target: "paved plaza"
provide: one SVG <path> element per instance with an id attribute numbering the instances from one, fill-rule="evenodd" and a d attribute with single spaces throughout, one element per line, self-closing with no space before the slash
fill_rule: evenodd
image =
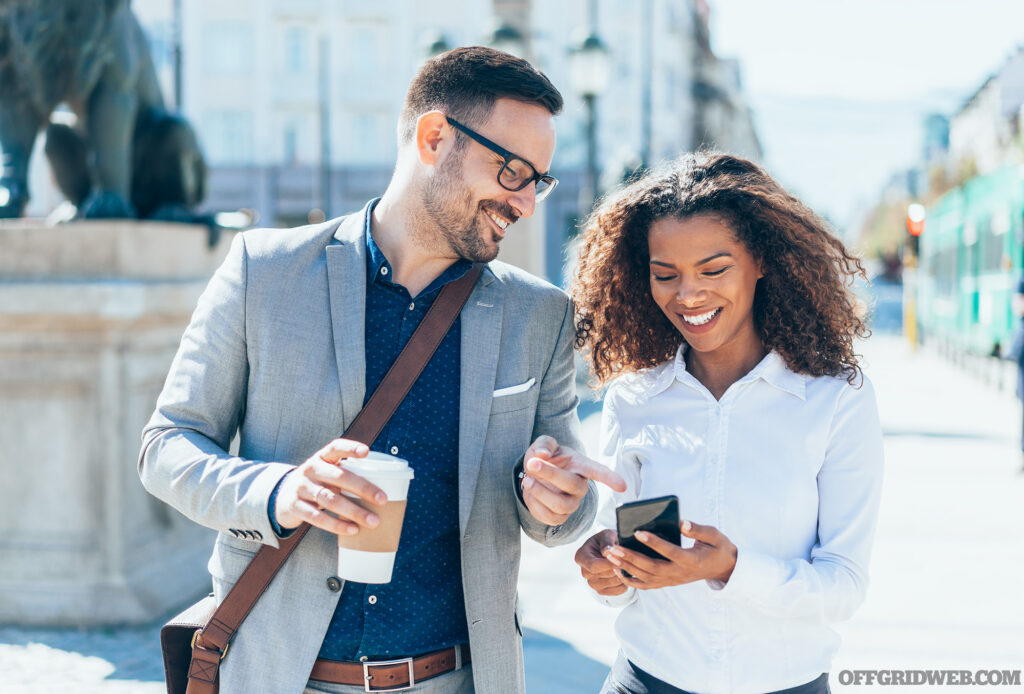
<path id="1" fill-rule="evenodd" d="M 858 669 L 1024 669 L 1024 484 L 1019 447 L 1020 405 L 1010 390 L 999 390 L 928 352 L 912 353 L 901 339 L 879 335 L 863 346 L 867 371 L 876 388 L 886 439 L 886 481 L 868 599 L 853 620 L 838 627 L 845 641 L 832 670 L 832 691 L 849 692 L 868 689 L 838 684 L 837 672 Z M 528 690 L 540 694 L 572 694 L 597 691 L 616 652 L 613 628 L 615 612 L 591 599 L 572 561 L 575 546 L 550 550 L 525 540 L 520 586 L 525 619 Z M 153 694 L 164 691 L 156 623 L 144 628 L 77 630 L 0 628 L 0 693 L 13 694 L 73 691 L 78 694 L 134 692 Z M 599 419 L 595 403 L 582 408 L 587 442 L 596 442 Z M 988 687 L 993 691 L 1021 688 Z"/>

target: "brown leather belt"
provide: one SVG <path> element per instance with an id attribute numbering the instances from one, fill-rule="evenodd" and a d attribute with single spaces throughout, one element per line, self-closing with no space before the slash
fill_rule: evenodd
<path id="1" fill-rule="evenodd" d="M 405 690 L 422 681 L 459 669 L 470 662 L 470 649 L 467 643 L 412 658 L 371 662 L 347 662 L 318 659 L 315 663 L 309 679 L 348 685 L 363 685 L 365 692 L 384 692 Z"/>

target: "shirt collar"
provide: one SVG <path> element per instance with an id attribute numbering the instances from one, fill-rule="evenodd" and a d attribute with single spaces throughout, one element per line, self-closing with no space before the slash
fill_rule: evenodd
<path id="1" fill-rule="evenodd" d="M 771 351 L 748 373 L 737 382 L 742 383 L 759 379 L 779 389 L 803 399 L 806 397 L 806 384 L 807 376 L 790 370 L 781 356 L 775 351 Z M 677 349 L 674 359 L 656 368 L 653 394 L 661 393 L 675 381 L 694 386 L 698 384 L 697 380 L 686 368 L 685 356 L 690 346 L 684 343 Z"/>
<path id="2" fill-rule="evenodd" d="M 371 221 L 374 208 L 381 198 L 370 200 L 366 211 L 364 233 L 367 251 L 367 264 L 368 280 L 372 282 L 383 282 L 389 284 L 394 284 L 392 267 L 382 251 L 373 239 L 371 228 Z M 472 262 L 465 259 L 459 259 L 449 266 L 446 270 L 421 292 L 419 296 L 427 295 L 439 289 L 449 282 L 459 279 L 472 267 Z"/>
<path id="3" fill-rule="evenodd" d="M 390 276 L 391 272 L 390 264 L 372 237 L 371 228 L 371 221 L 374 208 L 381 198 L 378 197 L 370 201 L 367 206 L 364 225 L 364 235 L 367 252 L 366 256 L 367 260 L 368 277 L 371 281 L 375 280 L 381 276 L 381 269 L 386 267 L 385 276 Z"/>
<path id="4" fill-rule="evenodd" d="M 652 395 L 656 395 L 661 393 L 667 389 L 677 378 L 677 372 L 678 364 L 682 366 L 680 373 L 688 376 L 692 379 L 692 375 L 686 374 L 685 367 L 685 361 L 683 360 L 682 353 L 685 347 L 685 343 L 677 350 L 676 357 L 672 360 L 658 366 L 651 372 L 654 378 L 654 382 L 652 390 Z"/>
<path id="5" fill-rule="evenodd" d="M 806 387 L 807 375 L 798 373 L 789 369 L 784 360 L 778 352 L 772 350 L 747 376 L 753 378 L 760 378 L 771 385 L 779 389 L 792 394 L 802 399 L 806 399 Z"/>

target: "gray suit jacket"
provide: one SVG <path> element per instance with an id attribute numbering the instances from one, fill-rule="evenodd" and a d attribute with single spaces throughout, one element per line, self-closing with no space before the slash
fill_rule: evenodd
<path id="1" fill-rule="evenodd" d="M 216 597 L 222 599 L 262 544 L 278 545 L 267 514 L 268 497 L 281 477 L 343 431 L 359 412 L 364 398 L 365 210 L 324 224 L 289 230 L 252 230 L 236 236 L 228 255 L 203 294 L 186 331 L 151 420 L 144 429 L 138 470 L 146 489 L 194 521 L 219 531 L 209 566 Z M 516 591 L 520 553 L 520 531 L 549 546 L 570 542 L 582 533 L 594 517 L 596 501 L 593 485 L 577 512 L 561 527 L 544 526 L 532 517 L 514 492 L 513 467 L 535 437 L 545 433 L 580 451 L 573 364 L 573 312 L 566 294 L 526 273 L 499 262 L 489 263 L 462 311 L 461 400 L 459 454 L 459 510 L 463 583 L 477 693 L 505 694 L 525 690 Z M 237 632 L 220 672 L 223 693 L 301 693 L 341 593 L 329 590 L 328 581 L 336 572 L 337 553 L 333 535 L 312 528 Z M 536 383 L 526 391 L 495 398 L 493 391 L 530 381 Z M 238 454 L 227 452 L 237 433 Z"/>

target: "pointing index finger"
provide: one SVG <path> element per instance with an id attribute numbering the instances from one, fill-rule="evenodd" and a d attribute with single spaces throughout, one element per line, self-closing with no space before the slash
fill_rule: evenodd
<path id="1" fill-rule="evenodd" d="M 618 474 L 609 468 L 599 463 L 585 459 L 574 458 L 568 458 L 569 463 L 566 469 L 586 478 L 605 485 L 615 491 L 620 492 L 626 491 L 627 485 L 625 480 Z M 557 464 L 556 458 L 549 462 Z"/>

